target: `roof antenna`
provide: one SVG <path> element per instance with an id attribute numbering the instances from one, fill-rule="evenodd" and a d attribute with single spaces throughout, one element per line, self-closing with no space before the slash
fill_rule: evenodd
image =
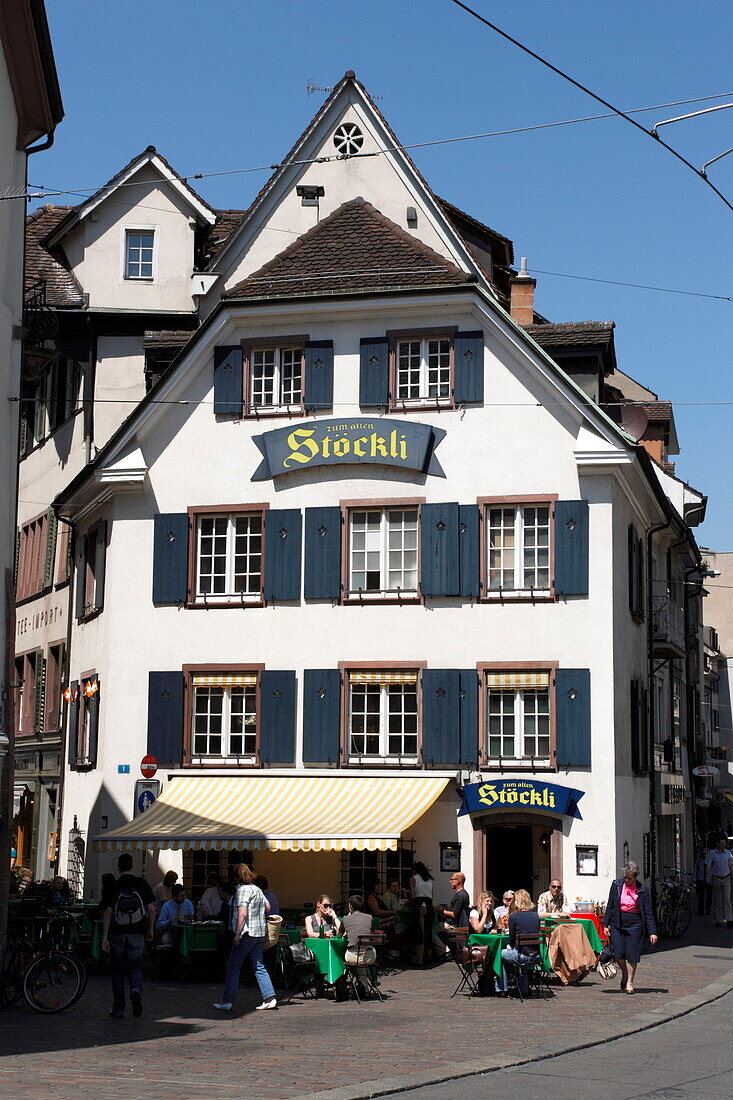
<path id="1" fill-rule="evenodd" d="M 311 78 L 307 85 L 307 94 L 310 95 L 317 92 L 330 94 L 333 90 L 333 86 L 320 86 L 315 84 Z"/>

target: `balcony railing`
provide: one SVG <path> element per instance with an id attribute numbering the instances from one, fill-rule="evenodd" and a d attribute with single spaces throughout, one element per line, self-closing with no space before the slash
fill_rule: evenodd
<path id="1" fill-rule="evenodd" d="M 53 337 L 58 329 L 58 322 L 54 311 L 47 305 L 46 296 L 46 280 L 41 278 L 37 280 L 26 293 L 24 301 L 24 326 L 26 331 L 25 340 L 26 346 L 37 347 Z"/>
<path id="2" fill-rule="evenodd" d="M 682 655 L 685 651 L 684 611 L 669 596 L 653 597 L 652 606 L 653 635 L 655 650 L 660 652 L 673 650 Z"/>

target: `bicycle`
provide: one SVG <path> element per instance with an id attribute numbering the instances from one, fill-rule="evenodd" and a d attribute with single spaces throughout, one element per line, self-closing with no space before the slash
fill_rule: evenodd
<path id="1" fill-rule="evenodd" d="M 692 879 L 687 873 L 675 868 L 664 867 L 664 871 L 669 873 L 666 878 L 657 881 L 658 891 L 657 915 L 659 935 L 675 939 L 680 938 L 686 931 L 692 919 L 692 897 L 695 889 L 685 879 Z"/>
<path id="2" fill-rule="evenodd" d="M 36 941 L 23 934 L 9 937 L 4 969 L 0 975 L 0 998 L 5 1005 L 15 1005 L 22 997 L 30 1008 L 45 1014 L 56 1013 L 72 1006 L 83 995 L 87 982 L 87 974 L 84 965 L 64 944 L 66 930 L 55 927 L 54 914 L 48 914 L 49 918 Z"/>

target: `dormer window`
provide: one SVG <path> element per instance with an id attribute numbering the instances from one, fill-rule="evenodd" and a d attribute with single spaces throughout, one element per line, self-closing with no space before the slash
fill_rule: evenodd
<path id="1" fill-rule="evenodd" d="M 125 279 L 152 280 L 154 275 L 154 231 L 146 229 L 127 229 L 125 233 Z"/>

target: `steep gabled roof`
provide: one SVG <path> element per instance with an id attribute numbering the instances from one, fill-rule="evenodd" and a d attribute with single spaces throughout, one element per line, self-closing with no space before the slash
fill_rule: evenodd
<path id="1" fill-rule="evenodd" d="M 207 257 L 205 267 L 210 268 L 215 264 L 218 257 L 232 236 L 239 227 L 247 214 L 249 210 L 215 210 L 216 218 L 215 224 L 210 231 L 206 245 L 206 251 Z"/>
<path id="2" fill-rule="evenodd" d="M 300 237 L 272 260 L 230 290 L 224 297 L 238 299 L 256 297 L 284 297 L 331 294 L 339 292 L 469 283 L 475 279 L 398 226 L 363 198 L 356 198 L 345 203 Z"/>
<path id="3" fill-rule="evenodd" d="M 60 249 L 49 250 L 41 243 L 68 215 L 73 208 L 48 204 L 31 213 L 26 219 L 25 291 L 33 290 L 41 280 L 45 280 L 47 305 L 58 308 L 80 308 L 84 302 L 84 295 L 81 286 L 69 268 L 65 257 Z"/>
<path id="4" fill-rule="evenodd" d="M 192 208 L 201 222 L 211 225 L 215 223 L 216 215 L 212 208 L 186 181 L 179 178 L 178 174 L 169 162 L 151 145 L 135 156 L 109 180 L 93 194 L 76 206 L 68 208 L 68 214 L 50 234 L 48 243 L 53 244 L 60 240 L 71 228 L 89 214 L 100 203 L 122 186 L 141 168 L 150 163 L 156 168 L 163 179 L 167 180 Z"/>
<path id="5" fill-rule="evenodd" d="M 525 326 L 525 330 L 542 346 L 565 347 L 576 347 L 592 345 L 607 347 L 613 336 L 615 322 L 609 321 L 585 321 L 583 322 L 565 322 L 534 324 Z"/>

